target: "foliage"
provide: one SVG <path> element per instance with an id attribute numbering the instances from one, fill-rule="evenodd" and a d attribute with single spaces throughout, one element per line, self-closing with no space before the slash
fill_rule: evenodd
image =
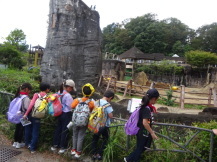
<path id="1" fill-rule="evenodd" d="M 158 63 L 155 62 L 150 64 L 151 65 L 146 65 L 138 66 L 135 71 L 135 72 L 139 72 L 144 71 L 145 73 L 152 74 L 163 75 L 161 74 L 168 75 L 178 75 L 182 74 L 182 73 L 184 69 L 183 67 L 171 62 L 167 60 L 164 60 Z"/>
<path id="2" fill-rule="evenodd" d="M 6 37 L 6 41 L 3 43 L 6 45 L 11 45 L 15 47 L 18 51 L 24 52 L 28 49 L 28 45 L 26 45 L 26 36 L 22 30 L 20 29 L 14 29 L 14 30 L 10 32 L 10 34 Z"/>
<path id="3" fill-rule="evenodd" d="M 188 63 L 193 66 L 200 67 L 208 66 L 209 65 L 215 65 L 217 62 L 217 55 L 213 53 L 202 51 L 190 51 L 186 53 L 185 52 L 185 56 L 187 63 Z"/>
<path id="4" fill-rule="evenodd" d="M 39 90 L 39 82 L 35 80 L 39 75 L 39 73 L 30 73 L 26 71 L 12 70 L 9 69 L 5 70 L 0 69 L 0 81 L 1 79 L 0 86 L 0 90 L 2 91 L 6 91 L 15 94 L 17 90 L 18 87 L 22 84 L 26 82 L 28 82 L 33 86 L 33 90 L 32 93 L 40 91 Z"/>
<path id="5" fill-rule="evenodd" d="M 194 142 L 193 140 L 193 144 L 192 147 L 194 144 L 195 150 L 196 151 L 200 152 L 201 156 L 208 161 L 210 146 L 210 141 L 208 140 L 210 137 L 210 133 L 206 132 L 201 132 L 197 137 L 197 138 Z M 216 129 L 217 122 L 215 121 L 209 121 L 211 122 L 206 123 L 208 122 L 200 123 L 193 123 L 193 126 L 201 128 L 210 129 Z M 213 154 L 212 158 L 213 157 L 212 161 L 217 161 L 217 147 L 215 147 L 217 142 L 217 136 L 214 136 L 214 141 Z"/>
<path id="6" fill-rule="evenodd" d="M 214 53 L 217 53 L 217 23 L 211 23 L 213 24 L 205 25 L 197 29 L 196 34 L 197 36 L 192 40 L 191 45 L 194 50 L 201 50 Z"/>
<path id="7" fill-rule="evenodd" d="M 182 56 L 184 52 L 189 50 L 188 46 L 191 39 L 195 36 L 194 31 L 184 24 L 179 20 L 175 18 L 170 18 L 160 21 L 156 19 L 156 14 L 147 13 L 143 16 L 135 17 L 137 18 L 127 19 L 129 20 L 122 23 L 124 24 L 113 23 L 109 25 L 103 29 L 103 36 L 104 40 L 103 45 L 103 51 L 113 53 L 120 54 L 131 48 L 133 46 L 135 46 L 145 53 L 162 53 L 169 54 L 174 52 Z"/>
<path id="8" fill-rule="evenodd" d="M 8 65 L 8 67 L 12 68 L 16 68 L 21 69 L 26 63 L 22 58 L 22 53 L 17 50 L 12 46 L 4 46 L 6 47 L 1 47 L 0 50 L 0 62 L 4 64 Z"/>
<path id="9" fill-rule="evenodd" d="M 163 104 L 167 105 L 168 106 L 174 106 L 175 99 L 171 99 L 173 98 L 173 91 L 171 90 L 167 90 L 166 92 L 166 96 L 168 97 L 161 97 L 163 102 Z"/>

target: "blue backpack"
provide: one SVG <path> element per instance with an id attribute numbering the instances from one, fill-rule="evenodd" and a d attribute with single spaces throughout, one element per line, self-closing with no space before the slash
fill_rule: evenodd
<path id="1" fill-rule="evenodd" d="M 16 124 L 20 123 L 20 119 L 22 118 L 23 114 L 21 112 L 22 100 L 26 97 L 28 96 L 26 95 L 22 95 L 22 96 L 14 98 L 10 103 L 8 112 L 7 113 L 7 117 L 9 122 Z"/>
<path id="2" fill-rule="evenodd" d="M 139 111 L 141 107 L 137 107 L 135 111 L 133 112 L 128 120 L 125 124 L 124 130 L 125 128 L 125 133 L 128 135 L 136 135 L 138 132 L 140 128 L 137 126 L 139 119 Z"/>

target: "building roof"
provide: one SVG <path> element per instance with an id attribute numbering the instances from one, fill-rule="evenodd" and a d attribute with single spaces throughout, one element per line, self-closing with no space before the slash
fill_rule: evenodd
<path id="1" fill-rule="evenodd" d="M 39 45 L 31 47 L 34 48 L 39 49 L 43 49 L 45 48 Z"/>
<path id="2" fill-rule="evenodd" d="M 119 56 L 120 59 L 127 59 L 131 58 L 137 60 L 143 59 L 146 60 L 152 60 L 156 61 L 167 60 L 184 61 L 186 60 L 182 57 L 174 57 L 166 56 L 162 53 L 153 53 L 151 54 L 147 53 L 143 53 L 142 51 L 135 47 L 132 47 L 132 48 L 125 52 L 120 55 Z"/>
<path id="3" fill-rule="evenodd" d="M 125 52 L 120 55 L 119 56 L 120 59 L 132 58 L 135 59 L 144 59 L 144 56 L 145 54 L 137 48 L 136 47 L 132 47 L 132 48 Z"/>

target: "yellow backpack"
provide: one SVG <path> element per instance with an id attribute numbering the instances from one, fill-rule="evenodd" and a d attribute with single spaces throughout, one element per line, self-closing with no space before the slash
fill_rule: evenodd
<path id="1" fill-rule="evenodd" d="M 97 133 L 99 132 L 99 129 L 105 126 L 106 120 L 107 119 L 106 115 L 104 111 L 105 108 L 111 106 L 110 103 L 106 103 L 105 105 L 101 106 L 100 105 L 100 101 L 98 100 L 96 105 L 99 105 L 95 107 L 91 113 L 89 118 L 88 127 L 89 131 L 90 131 L 96 134 Z"/>

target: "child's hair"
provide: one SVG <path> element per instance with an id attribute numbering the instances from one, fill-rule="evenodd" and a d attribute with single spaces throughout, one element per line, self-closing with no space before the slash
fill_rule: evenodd
<path id="1" fill-rule="evenodd" d="M 20 95 L 20 91 L 25 89 L 28 88 L 30 90 L 32 90 L 32 87 L 30 83 L 24 83 L 19 87 L 18 88 L 14 98 L 18 97 Z"/>
<path id="2" fill-rule="evenodd" d="M 86 86 L 84 86 L 82 90 L 84 95 L 87 96 L 89 96 L 90 95 L 92 91 L 91 91 L 90 87 Z"/>
<path id="3" fill-rule="evenodd" d="M 50 89 L 50 85 L 47 83 L 40 83 L 40 86 L 39 87 L 41 91 L 46 91 L 44 90 Z"/>
<path id="4" fill-rule="evenodd" d="M 113 91 L 109 90 L 105 91 L 105 92 L 103 96 L 108 98 L 112 97 L 113 100 L 115 94 L 114 93 Z"/>
<path id="5" fill-rule="evenodd" d="M 154 89 L 149 89 L 146 93 L 144 97 L 142 99 L 142 106 L 145 107 L 149 104 L 150 99 L 154 98 L 158 98 L 159 97 L 159 93 L 156 89 L 152 88 Z"/>
<path id="6" fill-rule="evenodd" d="M 89 83 L 85 84 L 82 88 L 82 92 L 83 96 L 90 97 L 95 91 L 94 87 Z"/>

